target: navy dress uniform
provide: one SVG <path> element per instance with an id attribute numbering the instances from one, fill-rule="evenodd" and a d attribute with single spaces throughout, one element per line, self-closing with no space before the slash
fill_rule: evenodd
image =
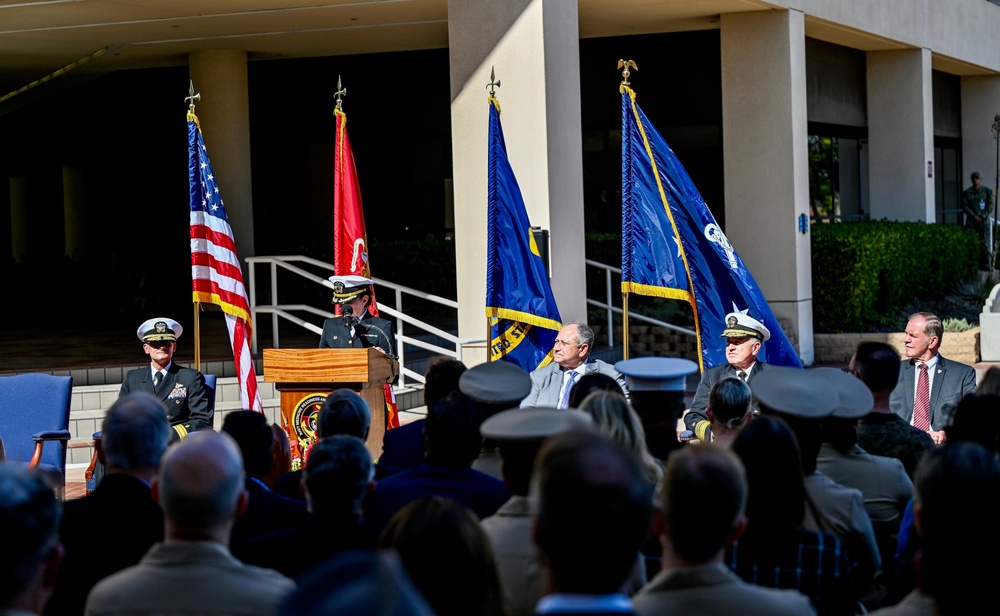
<path id="1" fill-rule="evenodd" d="M 333 276 L 328 279 L 333 285 L 334 291 L 332 303 L 342 305 L 342 314 L 325 320 L 319 348 L 380 348 L 390 357 L 396 357 L 396 342 L 391 321 L 373 316 L 367 308 L 371 303 L 373 280 L 360 276 Z M 345 314 L 349 306 L 351 315 Z"/>
<path id="2" fill-rule="evenodd" d="M 683 445 L 678 439 L 677 425 L 683 411 L 687 377 L 697 372 L 699 366 L 694 362 L 683 358 L 663 357 L 640 357 L 617 362 L 614 367 L 625 376 L 631 396 L 630 403 L 642 422 L 648 448 L 653 457 L 665 462 L 671 453 Z"/>
<path id="3" fill-rule="evenodd" d="M 178 339 L 184 330 L 175 320 L 163 317 L 146 320 L 137 330 L 136 335 L 143 343 L 143 348 L 151 360 L 151 365 L 128 372 L 121 387 L 119 396 L 142 391 L 153 395 L 165 404 L 172 429 L 171 441 L 178 441 L 194 431 L 212 427 L 213 420 L 203 376 L 198 370 L 182 367 L 172 361 Z"/>

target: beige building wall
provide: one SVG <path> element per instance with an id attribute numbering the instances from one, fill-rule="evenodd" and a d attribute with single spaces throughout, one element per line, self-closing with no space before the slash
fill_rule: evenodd
<path id="1" fill-rule="evenodd" d="M 449 4 L 449 37 L 451 65 L 453 161 L 459 319 L 459 337 L 486 338 L 485 320 L 488 107 L 486 86 L 493 68 L 501 85 L 496 91 L 509 158 L 519 184 L 531 224 L 550 230 L 550 272 L 557 274 L 550 280 L 563 320 L 585 319 L 584 233 L 577 7 L 575 0 L 519 0 L 485 3 L 452 0 Z M 465 357 L 469 366 L 486 360 L 485 350 L 481 343 Z"/>
<path id="2" fill-rule="evenodd" d="M 777 318 L 789 319 L 799 341 L 799 356 L 805 364 L 813 363 L 811 261 L 809 234 L 798 232 L 799 216 L 808 212 L 807 130 L 804 17 L 799 11 L 773 11 L 722 15 L 721 27 L 724 174 L 726 211 L 726 230 L 729 238 L 758 283 Z"/>

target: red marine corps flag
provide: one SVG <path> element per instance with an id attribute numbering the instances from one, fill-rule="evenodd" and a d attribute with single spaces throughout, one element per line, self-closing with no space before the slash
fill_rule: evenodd
<path id="1" fill-rule="evenodd" d="M 346 128 L 347 118 L 342 109 L 342 96 L 346 94 L 338 76 L 337 93 L 337 105 L 335 110 L 336 128 L 334 171 L 334 274 L 338 276 L 356 275 L 371 279 L 368 257 L 367 237 L 359 184 L 352 150 Z M 399 418 L 392 385 L 387 383 L 384 387 L 386 406 L 387 429 L 399 427 Z M 373 289 L 369 309 L 372 316 L 380 316 Z"/>

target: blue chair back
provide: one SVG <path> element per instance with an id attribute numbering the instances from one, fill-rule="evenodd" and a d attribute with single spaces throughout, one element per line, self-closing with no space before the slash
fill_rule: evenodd
<path id="1" fill-rule="evenodd" d="M 204 374 L 205 387 L 208 400 L 208 407 L 210 412 L 214 413 L 216 398 L 216 389 L 217 375 L 213 374 Z"/>
<path id="2" fill-rule="evenodd" d="M 32 438 L 36 433 L 47 431 L 68 430 L 73 377 L 59 377 L 45 374 L 31 373 L 0 378 L 0 433 L 5 445 L 7 460 L 27 463 L 31 458 L 35 444 Z M 66 455 L 66 442 L 46 442 L 40 464 L 48 470 L 57 470 L 65 477 Z"/>

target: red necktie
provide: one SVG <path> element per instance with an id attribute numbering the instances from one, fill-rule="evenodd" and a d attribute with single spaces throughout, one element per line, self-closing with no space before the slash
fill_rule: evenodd
<path id="1" fill-rule="evenodd" d="M 926 364 L 919 364 L 920 374 L 918 380 L 913 412 L 913 423 L 914 427 L 926 432 L 930 430 L 929 376 L 927 372 L 928 368 Z"/>

